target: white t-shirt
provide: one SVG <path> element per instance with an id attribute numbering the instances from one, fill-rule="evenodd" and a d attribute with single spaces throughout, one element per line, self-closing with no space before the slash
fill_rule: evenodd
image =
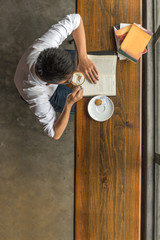
<path id="1" fill-rule="evenodd" d="M 16 86 L 19 92 L 23 99 L 27 101 L 29 105 L 29 107 L 36 116 L 42 125 L 45 132 L 49 136 L 53 138 L 54 134 L 54 130 L 53 128 L 54 122 L 56 118 L 56 114 L 54 109 L 49 100 L 55 91 L 58 86 L 57 84 L 46 85 L 46 83 L 38 78 L 35 73 L 35 64 L 40 52 L 47 48 L 52 48 L 50 47 L 58 48 L 62 43 L 72 32 L 74 30 L 80 25 L 80 14 L 70 14 L 56 24 L 51 27 L 44 35 L 36 40 L 25 52 L 19 62 L 15 73 L 14 80 Z"/>

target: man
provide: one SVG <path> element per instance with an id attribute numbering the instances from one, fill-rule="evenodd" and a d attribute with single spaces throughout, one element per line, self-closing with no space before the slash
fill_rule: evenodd
<path id="1" fill-rule="evenodd" d="M 70 54 L 67 52 L 58 48 L 65 39 L 72 33 L 77 48 L 78 56 L 78 63 L 77 70 L 84 72 L 91 83 L 95 83 L 98 79 L 98 72 L 94 64 L 88 59 L 87 55 L 85 33 L 82 20 L 79 14 L 70 14 L 53 26 L 40 38 L 35 41 L 26 51 L 22 57 L 17 67 L 14 79 L 15 84 L 21 96 L 28 104 L 30 108 L 43 126 L 44 131 L 49 136 L 56 140 L 60 138 L 64 131 L 69 121 L 70 112 L 73 111 L 73 105 L 83 97 L 83 89 L 77 87 L 72 91 L 67 87 L 65 85 L 70 82 L 75 68 L 75 64 Z M 56 111 L 62 112 L 56 120 Z M 60 109 L 57 104 L 62 105 Z"/>

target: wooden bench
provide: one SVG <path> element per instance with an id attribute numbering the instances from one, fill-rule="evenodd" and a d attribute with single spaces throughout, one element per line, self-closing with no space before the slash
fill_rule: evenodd
<path id="1" fill-rule="evenodd" d="M 115 111 L 110 120 L 102 123 L 92 120 L 89 116 L 87 110 L 87 104 L 91 98 L 84 98 L 77 104 L 76 111 L 75 144 L 76 169 L 75 170 L 75 240 L 140 240 L 141 206 L 141 111 L 141 60 L 136 64 L 129 61 L 117 61 L 116 85 L 117 93 L 116 97 L 111 97 L 115 107 Z M 134 22 L 142 24 L 141 7 L 141 0 L 132 0 L 128 1 L 120 0 L 77 0 L 77 11 L 83 19 L 86 33 L 87 47 L 88 51 L 116 50 L 113 30 L 113 26 L 121 22 L 132 23 Z"/>

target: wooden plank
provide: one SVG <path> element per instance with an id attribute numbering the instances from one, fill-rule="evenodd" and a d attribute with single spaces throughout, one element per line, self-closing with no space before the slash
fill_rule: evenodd
<path id="1" fill-rule="evenodd" d="M 77 161 L 76 162 L 76 172 L 75 170 L 76 175 L 75 177 L 77 184 L 75 184 L 75 216 L 76 228 L 76 232 L 79 232 L 82 239 L 90 239 L 88 238 L 89 228 L 88 229 L 89 221 L 89 216 L 88 212 L 89 206 L 89 189 L 88 191 L 89 185 L 88 177 L 89 169 L 89 159 L 90 149 L 88 152 L 88 148 L 90 148 L 90 142 L 89 138 L 84 139 L 84 133 L 85 135 L 87 128 L 89 134 L 90 130 L 90 126 L 86 106 L 88 103 L 88 99 L 84 99 L 79 102 L 80 104 L 76 110 L 76 126 L 75 135 L 76 147 L 75 152 Z M 81 131 L 77 131 L 78 128 Z"/>
<path id="2" fill-rule="evenodd" d="M 76 119 L 76 151 L 75 155 L 76 159 L 76 167 L 75 176 L 76 180 L 75 187 L 75 239 L 78 240 L 129 240 L 136 240 L 140 239 L 140 222 L 141 180 L 141 68 L 141 63 L 135 64 L 128 61 L 118 61 L 117 68 L 117 96 L 111 98 L 114 103 L 115 111 L 111 119 L 103 123 L 96 122 L 89 117 L 87 111 L 87 105 L 90 98 L 85 98 L 77 104 Z M 132 22 L 141 23 L 141 4 L 140 0 L 131 1 L 85 0 L 77 0 L 77 9 L 83 19 L 86 31 L 87 47 L 88 51 L 111 50 L 115 50 L 115 42 L 112 27 L 121 22 Z"/>

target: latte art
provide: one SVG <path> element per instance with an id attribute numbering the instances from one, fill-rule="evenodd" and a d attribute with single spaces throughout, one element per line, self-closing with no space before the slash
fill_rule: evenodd
<path id="1" fill-rule="evenodd" d="M 75 72 L 73 73 L 72 84 L 78 86 L 83 84 L 85 80 L 85 77 L 83 73 L 79 72 Z"/>

